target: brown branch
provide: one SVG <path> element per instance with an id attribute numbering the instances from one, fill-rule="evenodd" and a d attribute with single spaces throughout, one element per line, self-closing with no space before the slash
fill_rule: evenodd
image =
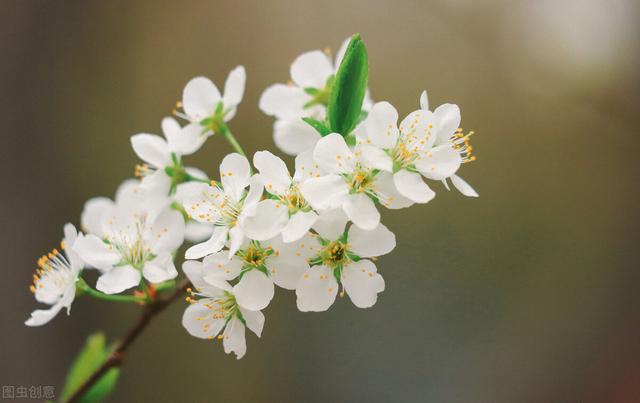
<path id="1" fill-rule="evenodd" d="M 177 287 L 172 294 L 164 298 L 160 298 L 145 306 L 144 310 L 138 320 L 134 325 L 118 343 L 115 349 L 103 363 L 100 367 L 97 368 L 91 375 L 64 403 L 72 403 L 77 401 L 110 369 L 115 367 L 119 367 L 122 363 L 126 352 L 130 346 L 145 329 L 153 318 L 179 297 L 187 288 L 191 283 L 185 278 Z"/>

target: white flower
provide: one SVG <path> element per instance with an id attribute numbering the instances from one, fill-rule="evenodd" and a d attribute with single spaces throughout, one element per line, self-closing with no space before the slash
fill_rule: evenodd
<path id="1" fill-rule="evenodd" d="M 334 78 L 351 38 L 346 38 L 337 54 L 333 63 L 328 50 L 324 51 L 317 50 L 306 52 L 298 56 L 292 64 L 290 70 L 291 80 L 290 84 L 274 84 L 267 88 L 260 97 L 259 107 L 265 114 L 276 117 L 274 125 L 274 140 L 277 146 L 284 152 L 291 155 L 296 155 L 313 147 L 320 137 L 316 130 L 300 119 L 304 117 L 311 117 L 318 120 L 323 120 L 326 115 L 326 107 L 330 94 Z M 367 91 L 362 110 L 369 110 L 372 104 Z"/>
<path id="2" fill-rule="evenodd" d="M 353 223 L 362 229 L 369 230 L 376 228 L 380 221 L 380 214 L 375 205 L 375 200 L 387 208 L 402 208 L 411 205 L 411 201 L 399 194 L 394 187 L 391 174 L 385 171 L 388 160 L 382 150 L 366 145 L 358 145 L 353 152 L 347 145 L 341 134 L 333 133 L 324 137 L 318 142 L 313 151 L 313 159 L 317 167 L 326 174 L 305 180 L 300 186 L 302 194 L 315 210 L 323 210 L 341 207 Z"/>
<path id="3" fill-rule="evenodd" d="M 147 187 L 159 187 L 168 192 L 172 183 L 178 185 L 192 176 L 200 179 L 206 179 L 206 175 L 202 178 L 202 173 L 192 168 L 182 168 L 181 157 L 196 152 L 202 145 L 207 138 L 202 132 L 202 128 L 195 125 L 188 125 L 182 128 L 175 119 L 168 117 L 162 120 L 162 128 L 165 138 L 154 134 L 141 133 L 131 137 L 131 143 L 134 151 L 146 164 L 136 165 L 136 175 L 142 178 L 143 185 Z"/>
<path id="4" fill-rule="evenodd" d="M 308 154 L 300 154 L 296 159 L 296 172 L 293 179 L 290 175 L 285 163 L 278 157 L 267 151 L 255 152 L 253 161 L 267 192 L 282 203 L 288 209 L 288 221 L 282 232 L 283 242 L 293 242 L 303 237 L 311 227 L 317 218 L 317 215 L 302 195 L 299 188 L 300 182 L 311 174 L 304 172 L 305 166 L 304 162 Z"/>
<path id="5" fill-rule="evenodd" d="M 73 249 L 83 260 L 104 273 L 99 277 L 96 288 L 107 294 L 119 293 L 140 283 L 142 276 L 151 283 L 159 283 L 176 277 L 178 273 L 175 268 L 172 254 L 182 243 L 184 239 L 185 224 L 182 215 L 168 206 L 165 198 L 157 198 L 153 193 L 143 190 L 137 181 L 126 181 L 118 190 L 115 203 L 103 198 L 90 200 L 86 205 L 83 214 L 83 227 L 91 232 L 77 241 Z"/>
<path id="6" fill-rule="evenodd" d="M 224 92 L 222 96 L 214 83 L 206 77 L 197 77 L 190 80 L 184 88 L 181 105 L 184 113 L 175 113 L 187 120 L 202 133 L 211 134 L 218 132 L 219 125 L 232 119 L 236 113 L 237 107 L 242 100 L 245 88 L 246 74 L 244 66 L 238 66 L 230 72 L 225 83 Z"/>
<path id="7" fill-rule="evenodd" d="M 233 256 L 242 244 L 246 236 L 251 239 L 258 240 L 267 240 L 278 234 L 287 223 L 287 212 L 277 200 L 260 200 L 263 190 L 263 186 L 258 177 L 250 177 L 250 166 L 248 160 L 239 154 L 233 153 L 225 157 L 220 166 L 221 183 L 199 184 L 192 186 L 184 197 L 184 207 L 192 219 L 203 223 L 214 224 L 215 228 L 211 237 L 208 241 L 193 246 L 186 251 L 185 258 L 190 259 L 196 259 L 220 251 L 229 238 L 230 242 L 229 257 Z M 249 191 L 244 190 L 249 186 Z"/>
<path id="8" fill-rule="evenodd" d="M 30 288 L 38 302 L 51 305 L 49 309 L 43 310 L 39 309 L 32 312 L 30 318 L 25 321 L 26 326 L 40 326 L 49 322 L 62 308 L 66 308 L 69 315 L 71 305 L 75 297 L 76 287 L 76 282 L 84 265 L 83 261 L 72 249 L 76 241 L 83 234 L 78 234 L 74 226 L 69 223 L 64 226 L 64 237 L 60 245 L 64 253 L 60 253 L 57 249 L 53 249 L 50 253 L 41 257 L 38 261 L 38 268 L 34 278 L 34 283 Z"/>
<path id="9" fill-rule="evenodd" d="M 421 98 L 421 103 L 424 107 L 411 113 L 397 127 L 398 114 L 395 108 L 387 102 L 376 103 L 365 120 L 356 130 L 359 144 L 369 149 L 377 148 L 385 151 L 377 154 L 377 168 L 393 174 L 393 182 L 399 193 L 416 203 L 427 203 L 436 195 L 422 179 L 420 175 L 433 180 L 445 180 L 451 177 L 455 187 L 459 185 L 462 192 L 469 196 L 477 195 L 469 185 L 455 175 L 461 164 L 475 160 L 471 154 L 472 148 L 469 143 L 469 135 L 464 135 L 458 127 L 460 122 L 460 111 L 456 104 L 443 104 L 433 112 L 429 111 L 425 91 Z"/>
<path id="10" fill-rule="evenodd" d="M 317 232 L 315 247 L 316 255 L 310 258 L 310 262 L 313 266 L 306 271 L 300 279 L 296 288 L 297 304 L 300 311 L 325 311 L 332 305 L 338 292 L 339 282 L 356 307 L 365 308 L 373 306 L 377 300 L 377 294 L 384 290 L 385 284 L 374 263 L 366 258 L 372 258 L 389 253 L 396 245 L 395 236 L 382 223 L 369 232 L 355 226 L 345 229 L 348 220 L 340 208 L 322 213 L 314 227 Z"/>
<path id="11" fill-rule="evenodd" d="M 217 271 L 227 272 L 237 275 L 237 269 L 234 262 L 224 259 L 218 259 L 217 263 L 213 263 L 213 257 L 203 263 L 190 261 L 185 262 L 183 269 L 197 291 L 188 290 L 192 296 L 187 298 L 191 305 L 185 310 L 182 321 L 184 328 L 193 336 L 200 338 L 213 340 L 216 336 L 222 340 L 225 353 L 234 352 L 238 360 L 246 354 L 245 325 L 260 338 L 264 323 L 264 315 L 258 310 L 247 309 L 236 298 L 229 284 L 215 276 L 213 285 L 210 281 L 211 275 Z M 200 299 L 193 299 L 197 295 Z"/>

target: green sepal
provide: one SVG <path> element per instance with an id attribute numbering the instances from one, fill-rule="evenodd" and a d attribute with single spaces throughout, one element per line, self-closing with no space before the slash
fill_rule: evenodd
<path id="1" fill-rule="evenodd" d="M 301 119 L 303 120 L 311 126 L 323 137 L 333 132 L 331 130 L 324 122 L 319 121 L 312 118 L 311 118 L 306 117 Z"/>
<path id="2" fill-rule="evenodd" d="M 66 401 L 91 375 L 96 370 L 107 360 L 113 349 L 105 346 L 105 335 L 101 332 L 97 332 L 89 336 L 83 348 L 76 358 L 67 376 L 66 382 L 61 395 L 61 401 Z M 99 402 L 105 399 L 115 386 L 119 375 L 119 368 L 110 368 L 79 400 L 79 402 L 89 403 L 94 402 Z"/>
<path id="3" fill-rule="evenodd" d="M 362 106 L 367 88 L 368 78 L 368 58 L 366 48 L 359 34 L 357 34 L 352 37 L 335 77 L 335 79 L 328 103 L 327 110 L 329 125 L 332 131 L 339 133 L 345 136 L 353 130 L 361 117 Z"/>

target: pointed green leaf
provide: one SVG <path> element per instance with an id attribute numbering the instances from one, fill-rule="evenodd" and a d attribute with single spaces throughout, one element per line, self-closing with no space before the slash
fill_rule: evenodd
<path id="1" fill-rule="evenodd" d="M 354 129 L 361 115 L 362 105 L 367 88 L 368 76 L 368 58 L 366 48 L 359 34 L 357 34 L 352 37 L 335 77 L 335 79 L 329 100 L 327 110 L 329 125 L 332 131 L 346 136 Z"/>
<path id="2" fill-rule="evenodd" d="M 332 132 L 330 128 L 326 126 L 326 124 L 320 121 L 316 120 L 312 118 L 302 118 L 303 120 L 315 129 L 320 135 L 324 137 Z"/>
<path id="3" fill-rule="evenodd" d="M 98 332 L 88 337 L 84 347 L 76 358 L 67 376 L 67 380 L 62 392 L 61 400 L 65 401 L 75 392 L 108 357 L 112 349 L 105 347 L 105 337 L 102 332 Z M 86 403 L 102 401 L 114 389 L 119 373 L 119 368 L 112 368 L 78 401 Z"/>

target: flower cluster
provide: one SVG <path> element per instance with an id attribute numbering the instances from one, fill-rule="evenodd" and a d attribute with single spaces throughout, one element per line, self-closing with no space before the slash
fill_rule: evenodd
<path id="1" fill-rule="evenodd" d="M 64 307 L 69 310 L 77 291 L 104 299 L 127 298 L 143 304 L 153 299 L 156 291 L 171 283 L 179 274 L 174 262 L 186 243 L 182 270 L 191 283 L 181 324 L 196 338 L 221 339 L 226 353 L 234 352 L 238 359 L 246 353 L 245 327 L 260 337 L 266 319 L 262 312 L 274 298 L 275 286 L 295 291 L 299 311 L 326 311 L 339 296 L 347 296 L 358 308 L 371 308 L 386 285 L 376 265 L 377 257 L 390 253 L 396 245 L 395 235 L 382 223 L 379 208 L 400 209 L 432 200 L 436 195 L 426 181 L 442 181 L 448 190 L 448 181 L 466 196 L 478 197 L 476 191 L 456 174 L 462 165 L 475 160 L 470 143 L 472 132 L 465 134 L 460 127 L 460 108 L 446 103 L 430 111 L 426 92 L 421 93 L 420 107 L 400 121 L 398 111 L 388 102 L 371 102 L 365 80 L 352 128 L 348 133 L 327 130 L 334 106 L 335 92 L 342 90 L 341 70 L 353 65 L 352 42 L 346 41 L 332 62 L 329 51 L 313 51 L 302 54 L 291 65 L 291 83 L 270 85 L 260 97 L 259 108 L 275 118 L 274 141 L 285 154 L 295 155 L 295 168 L 291 172 L 283 160 L 269 151 L 257 151 L 249 160 L 227 126 L 243 97 L 246 77 L 244 67 L 237 67 L 228 75 L 222 96 L 213 81 L 203 77 L 194 78 L 187 84 L 173 114 L 161 122 L 162 136 L 144 133 L 131 136 L 132 149 L 143 162 L 135 167 L 136 179 L 128 179 L 119 187 L 113 200 L 101 197 L 88 200 L 82 213 L 80 234 L 70 223 L 65 226 L 61 252 L 56 249 L 40 258 L 32 289 L 38 302 L 52 305 L 48 310 L 35 310 L 25 324 L 33 327 L 46 323 Z M 199 150 L 210 136 L 225 137 L 235 150 L 220 162 L 218 175 L 212 179 L 204 172 L 184 165 L 183 158 Z M 94 289 L 82 277 L 84 269 L 98 272 Z M 135 288 L 132 294 L 121 294 Z"/>

